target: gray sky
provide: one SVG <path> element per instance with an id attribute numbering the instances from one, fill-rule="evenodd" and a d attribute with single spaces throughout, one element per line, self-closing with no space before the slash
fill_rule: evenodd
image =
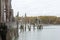
<path id="1" fill-rule="evenodd" d="M 14 15 L 15 17 L 18 11 L 19 11 L 20 16 L 24 16 L 25 12 L 27 15 L 28 16 L 50 16 L 48 15 L 55 16 L 60 16 L 60 0 L 12 0 L 12 7 L 14 10 Z"/>

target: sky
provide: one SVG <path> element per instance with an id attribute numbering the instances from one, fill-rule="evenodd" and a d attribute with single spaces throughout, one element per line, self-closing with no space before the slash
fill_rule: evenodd
<path id="1" fill-rule="evenodd" d="M 60 0 L 12 0 L 11 5 L 12 3 L 12 7 L 14 11 L 14 16 L 16 16 L 18 11 L 19 11 L 19 16 L 24 16 L 26 12 L 27 17 L 28 16 L 60 16 Z"/>

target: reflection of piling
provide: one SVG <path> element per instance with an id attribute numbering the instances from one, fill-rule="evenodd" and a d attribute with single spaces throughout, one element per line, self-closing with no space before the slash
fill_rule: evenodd
<path id="1" fill-rule="evenodd" d="M 33 30 L 35 30 L 35 23 L 33 26 Z"/>
<path id="2" fill-rule="evenodd" d="M 37 24 L 37 28 L 38 30 L 38 26 Z"/>
<path id="3" fill-rule="evenodd" d="M 37 28 L 38 29 L 42 29 L 44 27 L 42 25 L 38 25 Z"/>
<path id="4" fill-rule="evenodd" d="M 18 20 L 17 23 L 17 38 L 19 36 L 18 33 Z"/>
<path id="5" fill-rule="evenodd" d="M 39 29 L 41 29 L 42 25 L 39 25 Z"/>
<path id="6" fill-rule="evenodd" d="M 31 31 L 31 26 L 28 26 L 29 31 Z"/>
<path id="7" fill-rule="evenodd" d="M 24 26 L 22 24 L 20 27 L 21 32 L 24 31 Z"/>
<path id="8" fill-rule="evenodd" d="M 26 25 L 25 27 L 25 32 L 26 30 Z"/>

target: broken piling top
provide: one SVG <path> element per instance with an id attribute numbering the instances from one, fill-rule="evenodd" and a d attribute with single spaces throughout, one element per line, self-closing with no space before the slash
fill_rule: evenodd
<path id="1" fill-rule="evenodd" d="M 19 15 L 19 10 L 17 13 L 17 18 Z"/>
<path id="2" fill-rule="evenodd" d="M 25 12 L 25 18 L 27 16 Z"/>
<path id="3" fill-rule="evenodd" d="M 18 20 L 19 15 L 19 11 L 18 11 L 16 16 L 16 20 Z"/>

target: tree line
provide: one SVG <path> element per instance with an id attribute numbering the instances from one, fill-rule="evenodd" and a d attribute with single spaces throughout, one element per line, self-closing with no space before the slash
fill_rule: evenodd
<path id="1" fill-rule="evenodd" d="M 60 17 L 54 16 L 39 16 L 35 17 L 37 16 L 33 17 L 34 16 L 30 17 L 25 17 L 27 18 L 23 17 L 23 23 L 26 19 L 26 23 L 31 23 L 32 24 L 37 23 L 40 22 L 38 23 L 49 24 L 60 24 Z M 20 20 L 21 20 L 22 17 L 17 18 Z"/>

